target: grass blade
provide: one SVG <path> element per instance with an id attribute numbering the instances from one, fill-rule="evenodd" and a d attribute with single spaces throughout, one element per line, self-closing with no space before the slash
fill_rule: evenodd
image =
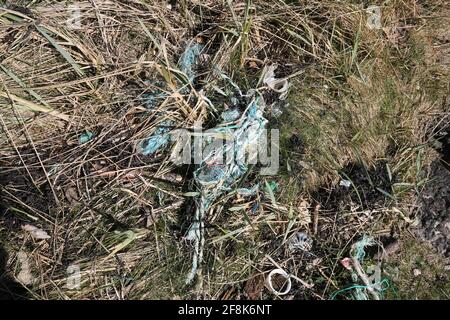
<path id="1" fill-rule="evenodd" d="M 19 104 L 17 107 L 22 107 L 31 111 L 36 112 L 40 112 L 47 113 L 61 119 L 66 121 L 70 121 L 70 119 L 68 115 L 59 112 L 51 108 L 51 107 L 39 105 L 35 103 L 19 97 L 12 94 L 7 94 L 3 92 L 0 92 L 0 97 L 3 97 L 7 99 L 10 99 Z"/>
<path id="2" fill-rule="evenodd" d="M 75 70 L 80 76 L 84 76 L 85 74 L 81 68 L 72 57 L 69 52 L 68 52 L 61 46 L 56 42 L 56 40 L 51 37 L 43 27 L 37 26 L 36 25 L 37 30 L 49 41 L 51 45 L 55 47 L 55 48 L 64 58 L 68 63 L 72 65 L 72 66 Z"/>
<path id="3" fill-rule="evenodd" d="M 27 87 L 27 85 L 15 74 L 4 66 L 0 64 L 0 68 L 12 79 L 21 87 L 24 89 L 37 100 L 41 103 L 48 107 L 48 104 L 44 101 L 42 97 L 33 90 Z"/>

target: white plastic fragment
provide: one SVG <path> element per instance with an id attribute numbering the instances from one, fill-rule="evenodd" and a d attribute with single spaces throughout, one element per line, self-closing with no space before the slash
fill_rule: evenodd
<path id="1" fill-rule="evenodd" d="M 275 105 L 274 107 L 273 105 L 271 112 L 274 117 L 278 117 L 282 115 L 283 112 L 279 105 Z"/>
<path id="2" fill-rule="evenodd" d="M 23 284 L 26 285 L 30 285 L 33 283 L 34 279 L 33 274 L 32 276 L 31 269 L 29 263 L 28 255 L 23 251 L 19 251 L 17 255 L 17 259 L 20 265 L 20 271 L 17 275 L 17 280 Z"/>
<path id="3" fill-rule="evenodd" d="M 236 121 L 241 115 L 241 113 L 236 109 L 231 109 L 224 111 L 221 115 L 222 120 L 225 122 L 229 122 Z"/>
<path id="4" fill-rule="evenodd" d="M 45 231 L 34 226 L 29 224 L 24 224 L 26 225 L 22 226 L 22 229 L 30 233 L 31 236 L 36 239 L 41 240 L 45 239 L 49 239 L 50 237 Z"/>
<path id="5" fill-rule="evenodd" d="M 351 185 L 351 181 L 343 179 L 343 180 L 340 181 L 339 185 L 344 187 L 349 188 Z"/>
<path id="6" fill-rule="evenodd" d="M 271 89 L 276 92 L 281 94 L 279 98 L 283 101 L 286 97 L 289 86 L 289 82 L 288 82 L 287 78 L 281 78 L 279 79 L 275 78 L 275 70 L 276 70 L 278 66 L 276 63 L 264 68 L 263 73 L 263 83 L 265 84 Z"/>
<path id="7" fill-rule="evenodd" d="M 292 284 L 290 277 L 287 272 L 282 269 L 278 268 L 273 270 L 272 270 L 269 274 L 266 279 L 266 284 L 270 291 L 276 295 L 280 296 L 288 294 L 291 290 Z M 275 275 L 279 275 L 283 277 L 286 281 L 285 285 L 281 288 L 280 289 L 286 288 L 282 291 L 279 291 L 274 288 L 273 283 L 273 278 Z"/>
<path id="8" fill-rule="evenodd" d="M 257 184 L 250 188 L 238 188 L 237 191 L 238 194 L 245 197 L 248 196 L 253 196 L 257 194 L 259 190 L 259 184 Z"/>

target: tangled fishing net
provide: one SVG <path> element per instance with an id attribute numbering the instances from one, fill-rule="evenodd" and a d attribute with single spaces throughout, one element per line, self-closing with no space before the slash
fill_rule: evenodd
<path id="1" fill-rule="evenodd" d="M 204 221 L 208 211 L 216 200 L 223 194 L 232 190 L 238 180 L 242 178 L 248 170 L 248 164 L 256 164 L 258 152 L 258 147 L 268 121 L 263 115 L 265 105 L 262 96 L 255 90 L 250 90 L 244 95 L 241 90 L 227 75 L 218 71 L 220 77 L 233 87 L 235 95 L 230 97 L 234 104 L 246 105 L 245 111 L 241 111 L 237 108 L 232 108 L 224 111 L 221 115 L 222 122 L 214 128 L 208 130 L 201 142 L 202 156 L 194 172 L 194 180 L 198 195 L 195 199 L 196 207 L 192 222 L 185 239 L 194 243 L 194 248 L 192 266 L 185 282 L 190 283 L 195 278 L 199 266 L 203 258 L 203 249 L 205 241 L 204 230 Z M 161 121 L 151 136 L 141 142 L 139 151 L 144 155 L 151 155 L 161 149 L 169 146 L 172 137 L 176 133 L 173 129 L 174 122 L 170 119 Z M 180 59 L 178 66 L 191 85 L 197 75 L 196 67 L 203 48 L 202 44 L 194 43 L 186 48 Z M 276 92 L 287 92 L 287 80 L 280 81 L 274 78 L 274 67 L 264 69 L 263 78 L 265 83 Z M 161 101 L 168 97 L 165 92 L 158 90 L 145 97 L 147 109 L 151 111 L 156 109 Z M 155 116 L 164 117 L 162 111 L 157 111 Z M 249 190 L 242 191 L 251 194 L 257 186 Z M 209 98 L 203 97 L 208 104 L 212 104 Z M 189 87 L 184 87 L 182 91 L 187 92 Z"/>

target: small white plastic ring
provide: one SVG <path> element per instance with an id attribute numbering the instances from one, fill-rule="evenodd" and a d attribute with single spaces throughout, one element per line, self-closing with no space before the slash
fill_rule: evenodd
<path id="1" fill-rule="evenodd" d="M 277 268 L 271 271 L 268 276 L 266 280 L 267 285 L 272 292 L 277 295 L 280 296 L 288 294 L 290 292 L 292 283 L 290 277 L 287 273 L 287 272 L 282 269 Z M 286 279 L 287 283 L 285 290 L 281 291 L 278 291 L 274 289 L 272 282 L 272 277 L 275 275 L 280 275 Z"/>

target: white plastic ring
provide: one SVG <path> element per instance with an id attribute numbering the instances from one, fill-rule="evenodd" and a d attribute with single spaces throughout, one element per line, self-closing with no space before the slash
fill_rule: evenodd
<path id="1" fill-rule="evenodd" d="M 271 271 L 268 276 L 266 280 L 267 285 L 271 291 L 275 294 L 279 296 L 285 295 L 289 293 L 291 289 L 291 285 L 292 285 L 290 277 L 287 273 L 287 272 L 282 269 L 277 268 Z M 280 275 L 286 279 L 287 283 L 285 290 L 281 291 L 278 291 L 274 289 L 272 282 L 272 277 L 275 275 Z"/>

